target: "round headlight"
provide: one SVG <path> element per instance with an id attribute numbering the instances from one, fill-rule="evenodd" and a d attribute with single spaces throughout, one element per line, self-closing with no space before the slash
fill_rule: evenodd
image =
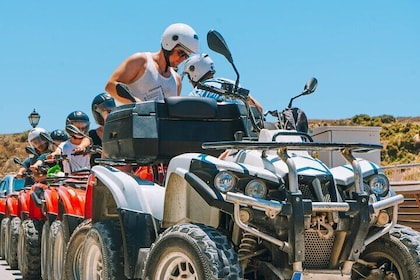
<path id="1" fill-rule="evenodd" d="M 257 198 L 265 198 L 267 192 L 267 188 L 265 183 L 261 180 L 252 180 L 246 185 L 245 190 L 245 194 L 252 197 Z"/>
<path id="2" fill-rule="evenodd" d="M 229 172 L 225 171 L 221 171 L 215 176 L 214 183 L 215 187 L 220 191 L 225 193 L 226 192 L 230 191 L 235 185 L 236 183 L 236 179 L 234 175 Z"/>
<path id="3" fill-rule="evenodd" d="M 378 175 L 374 175 L 369 181 L 369 187 L 372 193 L 373 193 L 380 196 L 385 196 L 388 194 L 389 188 L 389 181 L 387 177 L 385 175 L 381 174 L 376 174 Z"/>

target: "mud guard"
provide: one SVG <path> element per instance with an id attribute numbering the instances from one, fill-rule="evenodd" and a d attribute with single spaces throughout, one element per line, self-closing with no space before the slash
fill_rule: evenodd
<path id="1" fill-rule="evenodd" d="M 233 214 L 233 205 L 225 201 L 225 196 L 219 192 L 213 189 L 205 182 L 197 176 L 190 172 L 191 161 L 199 159 L 205 161 L 218 160 L 211 156 L 194 153 L 189 153 L 178 156 L 172 159 L 168 167 L 168 178 L 166 182 L 166 189 L 163 221 L 162 224 L 164 228 L 183 222 L 195 222 L 204 223 L 210 226 L 217 228 L 219 224 L 220 214 L 220 210 Z"/>

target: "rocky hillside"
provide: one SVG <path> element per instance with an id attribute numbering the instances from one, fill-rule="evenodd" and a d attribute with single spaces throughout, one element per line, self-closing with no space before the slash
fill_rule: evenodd
<path id="1" fill-rule="evenodd" d="M 375 117 L 371 117 L 367 115 L 357 115 L 350 119 L 336 120 L 310 120 L 309 125 L 310 129 L 321 126 L 378 126 L 382 127 L 380 138 L 384 148 L 381 153 L 381 157 L 382 165 L 401 164 L 405 163 L 420 162 L 420 117 L 400 118 L 395 118 L 389 115 L 384 115 Z M 16 172 L 19 167 L 13 161 L 13 157 L 16 156 L 22 159 L 26 157 L 25 148 L 28 144 L 27 139 L 28 130 L 21 133 L 0 135 L 0 177 L 7 173 Z"/>

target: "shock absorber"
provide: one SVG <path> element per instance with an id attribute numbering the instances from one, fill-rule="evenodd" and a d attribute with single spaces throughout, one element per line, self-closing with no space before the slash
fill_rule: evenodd
<path id="1" fill-rule="evenodd" d="M 258 242 L 258 238 L 250 233 L 246 232 L 243 232 L 242 235 L 241 241 L 239 245 L 238 253 L 240 264 L 241 262 L 242 269 L 244 272 L 248 265 L 252 256 L 255 256 L 255 252 L 257 247 Z"/>

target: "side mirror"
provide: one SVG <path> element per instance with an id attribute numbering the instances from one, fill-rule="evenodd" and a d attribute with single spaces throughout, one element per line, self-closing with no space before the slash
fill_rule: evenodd
<path id="1" fill-rule="evenodd" d="M 27 146 L 26 145 L 25 150 L 27 154 L 31 154 L 37 157 L 39 157 L 39 153 L 32 147 L 31 146 Z"/>
<path id="2" fill-rule="evenodd" d="M 313 77 L 309 79 L 305 85 L 304 89 L 302 93 L 304 95 L 310 94 L 314 92 L 316 89 L 318 83 L 316 78 Z"/>
<path id="3" fill-rule="evenodd" d="M 136 102 L 136 101 L 134 97 L 131 93 L 130 90 L 126 84 L 121 83 L 117 83 L 116 88 L 116 92 L 117 90 L 118 95 L 124 98 L 128 99 L 134 103 Z"/>
<path id="4" fill-rule="evenodd" d="M 208 47 L 212 50 L 225 56 L 228 61 L 232 64 L 233 63 L 233 59 L 230 51 L 224 39 L 220 33 L 214 30 L 210 30 L 207 34 L 207 39 Z"/>
<path id="5" fill-rule="evenodd" d="M 22 162 L 18 157 L 14 157 L 13 159 L 14 163 L 19 165 L 22 166 Z"/>

